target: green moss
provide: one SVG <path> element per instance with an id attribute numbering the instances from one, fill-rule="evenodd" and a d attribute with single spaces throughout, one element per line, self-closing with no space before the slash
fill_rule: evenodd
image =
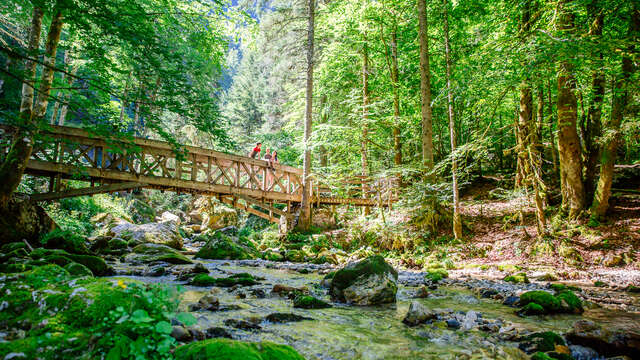
<path id="1" fill-rule="evenodd" d="M 530 283 L 530 282 L 526 274 L 527 273 L 522 272 L 514 275 L 510 275 L 506 276 L 503 280 L 507 282 L 516 283 Z"/>
<path id="2" fill-rule="evenodd" d="M 565 290 L 557 294 L 556 298 L 560 301 L 563 311 L 573 313 L 581 313 L 584 311 L 583 307 L 582 302 L 573 292 L 569 290 Z"/>
<path id="3" fill-rule="evenodd" d="M 575 286 L 567 285 L 560 283 L 553 283 L 549 285 L 550 289 L 555 290 L 553 291 L 559 292 L 567 290 L 577 291 L 581 291 L 581 289 L 580 288 Z"/>
<path id="4" fill-rule="evenodd" d="M 158 244 L 146 243 L 135 246 L 132 250 L 134 253 L 127 255 L 126 260 L 132 262 L 148 263 L 159 262 L 164 262 L 172 264 L 189 264 L 193 263 L 192 261 L 182 254 L 169 246 Z"/>
<path id="5" fill-rule="evenodd" d="M 532 302 L 533 303 L 529 303 L 522 308 L 519 312 L 519 314 L 528 316 L 531 315 L 540 315 L 545 313 L 545 311 L 543 307 L 537 304 Z"/>
<path id="6" fill-rule="evenodd" d="M 320 256 L 311 260 L 312 263 L 315 264 L 324 264 L 329 262 L 329 261 L 326 256 Z"/>
<path id="7" fill-rule="evenodd" d="M 273 261 L 282 261 L 284 260 L 284 256 L 281 254 L 277 252 L 273 251 L 266 251 L 262 253 L 262 258 L 266 260 Z"/>
<path id="8" fill-rule="evenodd" d="M 555 360 L 543 352 L 536 352 L 531 356 L 531 360 Z"/>
<path id="9" fill-rule="evenodd" d="M 640 293 L 640 287 L 639 287 L 632 285 L 628 285 L 625 289 L 625 291 L 633 293 Z"/>
<path id="10" fill-rule="evenodd" d="M 305 255 L 303 251 L 299 250 L 287 250 L 285 253 L 285 257 L 288 261 L 295 262 L 304 262 L 305 260 Z"/>
<path id="11" fill-rule="evenodd" d="M 24 258 L 28 256 L 28 255 L 25 249 L 19 248 L 8 253 L 0 255 L 0 262 L 8 262 L 12 259 Z"/>
<path id="12" fill-rule="evenodd" d="M 93 274 L 90 269 L 83 265 L 78 263 L 73 262 L 68 264 L 63 268 L 66 270 L 73 276 L 93 276 Z"/>
<path id="13" fill-rule="evenodd" d="M 175 351 L 174 356 L 176 360 L 201 360 L 214 359 L 237 360 L 304 360 L 304 358 L 289 346 L 283 345 L 279 345 L 268 342 L 258 343 L 249 343 L 226 339 L 208 339 L 210 340 L 199 341 L 178 347 Z"/>
<path id="14" fill-rule="evenodd" d="M 15 263 L 13 264 L 0 264 L 0 273 L 18 273 L 27 271 L 31 269 L 32 267 L 31 265 L 23 263 Z"/>
<path id="15" fill-rule="evenodd" d="M 80 254 L 85 255 L 90 253 L 86 245 L 86 239 L 70 231 L 58 229 L 44 235 L 40 238 L 40 242 L 45 248 L 54 249 L 60 249 L 72 254 Z"/>
<path id="16" fill-rule="evenodd" d="M 325 280 L 333 279 L 337 271 L 330 271 L 332 272 L 328 272 L 323 278 Z"/>
<path id="17" fill-rule="evenodd" d="M 328 303 L 316 298 L 312 296 L 304 295 L 299 295 L 294 299 L 293 303 L 294 308 L 314 309 L 329 308 L 333 306 Z"/>
<path id="18" fill-rule="evenodd" d="M 550 331 L 540 332 L 534 333 L 525 337 L 523 340 L 533 342 L 536 346 L 536 350 L 539 351 L 546 352 L 555 350 L 555 345 L 566 345 L 564 339 L 557 334 Z"/>
<path id="19" fill-rule="evenodd" d="M 560 301 L 556 297 L 545 291 L 531 291 L 523 293 L 520 297 L 520 305 L 525 306 L 530 303 L 535 303 L 539 305 L 547 312 L 557 312 L 560 308 Z"/>
<path id="20" fill-rule="evenodd" d="M 244 259 L 250 259 L 254 257 L 250 248 L 238 244 L 230 237 L 220 232 L 216 232 L 209 236 L 205 235 L 200 235 L 195 241 L 206 241 L 206 244 L 200 249 L 196 255 L 196 258 L 211 259 L 225 259 L 229 260 Z"/>
<path id="21" fill-rule="evenodd" d="M 605 282 L 601 281 L 597 280 L 599 281 L 595 281 L 594 284 L 595 287 L 606 287 L 608 286 Z"/>
<path id="22" fill-rule="evenodd" d="M 22 249 L 27 250 L 27 247 L 25 243 L 21 242 L 11 242 L 13 243 L 8 243 L 3 245 L 0 249 L 0 253 L 1 252 L 5 254 L 9 253 L 15 250 Z"/>
<path id="23" fill-rule="evenodd" d="M 70 259 L 77 263 L 81 264 L 87 267 L 94 275 L 99 276 L 104 276 L 111 275 L 113 272 L 103 259 L 99 257 L 90 255 L 69 255 Z"/>
<path id="24" fill-rule="evenodd" d="M 214 278 L 206 274 L 198 274 L 192 279 L 190 284 L 196 286 L 210 286 L 227 287 L 231 287 L 237 285 L 249 286 L 254 285 L 258 283 L 255 278 L 251 275 L 247 273 L 238 273 L 230 276 L 226 278 Z"/>
<path id="25" fill-rule="evenodd" d="M 391 272 L 397 279 L 397 271 L 392 266 L 385 262 L 384 257 L 377 255 L 349 265 L 344 268 L 339 270 L 335 273 L 331 282 L 331 293 L 334 293 L 334 290 L 342 290 L 348 287 L 359 277 L 363 275 L 379 274 L 380 275 Z"/>
<path id="26" fill-rule="evenodd" d="M 425 275 L 425 279 L 429 280 L 435 283 L 439 282 L 443 279 L 448 277 L 448 272 L 444 269 L 439 268 L 435 269 L 427 269 L 427 274 Z"/>
<path id="27" fill-rule="evenodd" d="M 108 241 L 108 249 L 113 250 L 126 249 L 128 246 L 128 242 L 125 240 L 118 238 L 114 238 Z"/>

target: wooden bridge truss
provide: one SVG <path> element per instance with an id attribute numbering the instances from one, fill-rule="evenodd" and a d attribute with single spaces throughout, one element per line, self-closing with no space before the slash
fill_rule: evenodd
<path id="1" fill-rule="evenodd" d="M 270 164 L 266 161 L 190 146 L 181 146 L 179 152 L 169 143 L 150 139 L 134 138 L 113 140 L 90 135 L 87 131 L 73 127 L 54 126 L 35 143 L 26 171 L 29 175 L 50 177 L 48 193 L 30 195 L 33 201 L 47 201 L 61 198 L 142 188 L 215 196 L 222 202 L 275 222 L 282 216 L 291 217 L 302 198 L 302 170 L 282 164 Z M 397 196 L 392 180 L 371 182 L 369 187 L 363 178 L 355 181 L 346 181 L 353 185 L 347 197 L 336 196 L 332 190 L 317 181 L 310 188 L 313 204 L 319 206 L 325 204 L 335 205 L 344 204 L 359 206 L 389 206 Z M 0 139 L 0 157 L 4 158 L 10 146 L 14 130 L 2 125 Z M 82 189 L 61 190 L 61 179 L 74 179 L 89 181 L 92 186 Z"/>

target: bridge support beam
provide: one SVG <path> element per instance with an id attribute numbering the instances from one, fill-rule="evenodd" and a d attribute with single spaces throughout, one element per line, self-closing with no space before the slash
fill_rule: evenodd
<path id="1" fill-rule="evenodd" d="M 148 184 L 133 182 L 126 182 L 120 183 L 85 188 L 75 189 L 45 193 L 35 194 L 29 194 L 29 199 L 34 202 L 48 201 L 61 199 L 64 198 L 81 196 L 127 190 L 137 188 L 145 187 Z"/>

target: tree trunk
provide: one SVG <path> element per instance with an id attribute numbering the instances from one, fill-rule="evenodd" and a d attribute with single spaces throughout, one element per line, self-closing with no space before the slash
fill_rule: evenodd
<path id="1" fill-rule="evenodd" d="M 362 128 L 361 151 L 361 173 L 363 177 L 362 190 L 362 197 L 367 199 L 367 184 L 366 179 L 368 176 L 368 162 L 367 153 L 368 131 L 368 111 L 369 101 L 368 78 L 369 69 L 368 66 L 368 46 L 366 33 L 363 34 L 362 65 L 362 94 L 363 98 L 362 113 Z M 371 212 L 368 206 L 363 207 L 363 212 L 366 216 Z"/>
<path id="2" fill-rule="evenodd" d="M 394 163 L 397 167 L 402 164 L 402 147 L 400 125 L 400 104 L 398 64 L 397 41 L 397 25 L 394 20 L 391 36 L 391 49 L 392 67 L 393 71 L 391 73 L 394 90 L 394 99 L 393 103 L 394 111 L 394 125 L 393 129 L 394 147 Z"/>
<path id="3" fill-rule="evenodd" d="M 65 126 L 66 117 L 68 112 L 69 104 L 68 104 L 71 98 L 71 90 L 65 95 L 63 104 L 60 111 L 60 116 L 58 122 L 60 126 Z M 67 77 L 67 85 L 71 88 L 75 80 L 75 76 L 78 70 L 79 65 L 76 62 L 72 67 L 70 71 L 70 76 Z"/>
<path id="4" fill-rule="evenodd" d="M 593 99 L 588 112 L 585 139 L 586 156 L 585 173 L 585 192 L 587 201 L 592 198 L 595 190 L 595 184 L 597 173 L 597 165 L 600 154 L 600 147 L 598 140 L 601 135 L 601 121 L 603 101 L 605 90 L 605 76 L 601 69 L 603 58 L 602 52 L 596 55 L 599 59 L 596 70 L 594 70 L 592 77 L 592 83 Z M 595 0 L 587 6 L 590 17 L 592 20 L 589 35 L 595 38 L 595 41 L 599 43 L 602 33 L 604 14 L 598 5 L 599 1 Z"/>
<path id="5" fill-rule="evenodd" d="M 597 219 L 605 216 L 609 206 L 608 202 L 611 194 L 611 186 L 613 178 L 613 172 L 616 159 L 617 148 L 620 141 L 620 127 L 630 98 L 628 88 L 628 83 L 634 71 L 634 65 L 630 55 L 635 52 L 635 48 L 633 44 L 637 43 L 640 32 L 640 8 L 637 3 L 634 3 L 629 24 L 629 51 L 623 55 L 622 62 L 622 74 L 618 78 L 614 85 L 612 111 L 610 119 L 605 126 L 601 155 L 600 176 L 590 210 L 591 216 Z"/>
<path id="6" fill-rule="evenodd" d="M 428 28 L 426 5 L 426 0 L 418 0 L 419 33 L 420 49 L 421 101 L 421 117 L 422 139 L 422 159 L 425 170 L 430 171 L 433 167 L 434 162 L 433 147 L 432 113 L 431 102 L 431 81 L 429 61 Z"/>
<path id="7" fill-rule="evenodd" d="M 311 224 L 311 183 L 310 179 L 311 171 L 311 158 L 309 142 L 311 135 L 313 104 L 313 75 L 314 43 L 314 22 L 315 0 L 308 0 L 308 17 L 307 40 L 307 60 L 306 83 L 306 101 L 305 114 L 304 137 L 303 180 L 303 191 L 301 205 L 301 213 L 299 227 L 301 229 L 308 229 Z"/>
<path id="8" fill-rule="evenodd" d="M 42 28 L 42 21 L 44 14 L 42 8 L 36 6 L 33 10 L 31 26 L 29 32 L 28 53 L 28 57 L 25 61 L 25 78 L 22 87 L 22 96 L 20 110 L 20 116 L 22 120 L 26 122 L 30 121 L 33 108 L 35 89 L 36 68 L 37 64 L 38 52 Z"/>
<path id="9" fill-rule="evenodd" d="M 33 86 L 28 86 L 29 90 L 23 96 L 23 101 L 21 105 L 21 117 L 27 126 L 19 128 L 14 137 L 12 145 L 0 168 L 0 207 L 5 208 L 8 204 L 10 197 L 17 188 L 23 175 L 32 151 L 34 138 L 37 133 L 39 123 L 43 118 L 47 108 L 51 85 L 53 79 L 57 48 L 60 38 L 63 22 L 62 14 L 56 6 L 54 15 L 48 33 L 44 58 L 44 65 L 37 97 L 32 111 L 31 106 L 33 102 Z M 34 54 L 39 42 L 39 34 L 41 27 L 41 10 L 34 9 L 34 17 L 39 19 L 33 19 L 30 34 L 29 46 Z M 29 70 L 28 75 L 34 74 L 30 70 L 35 68 L 31 61 L 25 65 Z"/>
<path id="10" fill-rule="evenodd" d="M 443 0 L 444 8 L 444 29 L 445 51 L 447 86 L 448 113 L 452 158 L 452 181 L 453 203 L 453 232 L 456 239 L 462 238 L 462 225 L 460 211 L 460 206 L 457 173 L 457 161 L 455 156 L 456 146 L 456 135 L 454 114 L 453 105 L 453 96 L 451 86 L 451 56 L 449 34 L 448 12 L 449 0 Z"/>
<path id="11" fill-rule="evenodd" d="M 585 196 L 582 175 L 582 163 L 580 142 L 577 131 L 577 112 L 576 85 L 571 62 L 566 58 L 569 54 L 563 54 L 565 58 L 559 61 L 558 72 L 558 96 L 557 100 L 558 122 L 558 149 L 563 191 L 562 208 L 569 211 L 569 219 L 574 219 L 579 216 L 585 205 Z M 561 0 L 558 5 L 558 27 L 565 35 L 570 36 L 575 32 L 574 25 L 574 15 L 568 4 L 569 0 Z"/>
<path id="12" fill-rule="evenodd" d="M 51 116 L 50 120 L 50 124 L 52 125 L 56 125 L 57 119 L 59 112 L 60 104 L 65 102 L 64 101 L 56 100 L 54 106 Z M 71 50 L 66 50 L 64 56 L 64 69 L 67 71 L 70 63 L 70 54 Z M 62 73 L 61 76 L 61 83 L 64 82 L 66 73 Z M 58 96 L 64 92 L 60 90 L 56 92 L 56 97 L 60 97 Z"/>
<path id="13" fill-rule="evenodd" d="M 557 146 L 555 138 L 555 132 L 553 128 L 554 120 L 553 113 L 554 115 L 553 109 L 553 105 L 551 89 L 551 80 L 547 81 L 548 104 L 549 120 L 548 125 L 549 123 L 549 139 L 551 147 L 552 162 L 554 178 L 558 172 L 559 165 L 558 162 Z"/>
<path id="14" fill-rule="evenodd" d="M 319 148 L 319 160 L 321 168 L 326 168 L 328 165 L 328 156 L 326 147 L 322 144 Z M 325 109 L 327 98 L 326 94 L 321 97 L 321 105 L 320 103 L 321 114 L 320 118 L 322 124 L 326 124 L 328 121 L 328 111 Z"/>

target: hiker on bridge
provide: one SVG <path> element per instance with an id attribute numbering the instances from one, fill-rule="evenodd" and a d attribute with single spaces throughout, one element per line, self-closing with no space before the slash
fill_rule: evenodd
<path id="1" fill-rule="evenodd" d="M 272 156 L 269 148 L 267 148 L 264 157 L 263 155 L 263 160 L 267 161 L 270 168 L 272 168 Z"/>
<path id="2" fill-rule="evenodd" d="M 256 157 L 261 151 L 261 147 L 262 143 L 260 142 L 258 142 L 252 151 L 249 156 L 252 158 L 256 158 Z"/>

